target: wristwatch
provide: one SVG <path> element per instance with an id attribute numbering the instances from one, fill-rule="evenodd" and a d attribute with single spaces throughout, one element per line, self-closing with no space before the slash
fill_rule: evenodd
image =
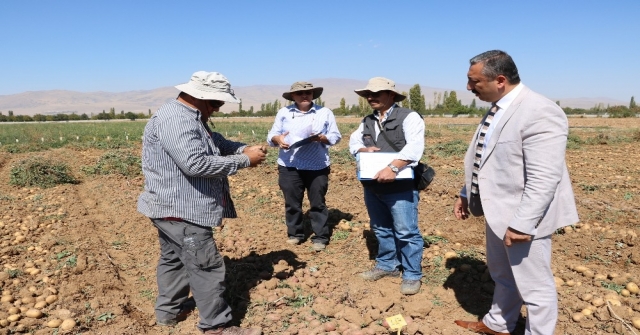
<path id="1" fill-rule="evenodd" d="M 392 164 L 388 164 L 388 166 L 393 172 L 397 174 L 399 172 L 399 168 L 395 166 Z"/>

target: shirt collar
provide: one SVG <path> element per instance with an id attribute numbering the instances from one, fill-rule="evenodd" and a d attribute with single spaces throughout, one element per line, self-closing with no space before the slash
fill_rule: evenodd
<path id="1" fill-rule="evenodd" d="M 190 112 L 194 113 L 197 120 L 200 120 L 201 118 L 201 112 L 197 109 L 186 104 L 182 102 L 177 99 L 171 101 L 174 103 L 176 103 L 184 107 Z"/>
<path id="2" fill-rule="evenodd" d="M 394 103 L 389 109 L 385 115 L 387 117 L 389 116 L 396 107 L 398 107 L 397 103 Z M 374 115 L 375 115 L 379 117 L 380 113 L 380 111 L 378 110 L 374 110 Z"/>
<path id="3" fill-rule="evenodd" d="M 508 109 L 512 103 L 524 87 L 523 84 L 519 83 L 516 87 L 512 89 L 509 93 L 496 102 L 496 105 L 500 108 L 498 109 L 504 110 Z"/>
<path id="4" fill-rule="evenodd" d="M 296 112 L 303 113 L 303 112 L 298 109 L 296 104 L 295 103 L 289 106 L 288 107 L 289 111 L 292 112 Z M 309 110 L 310 111 L 304 112 L 305 113 L 316 113 L 317 109 L 322 106 L 319 106 L 314 103 L 313 103 Z"/>

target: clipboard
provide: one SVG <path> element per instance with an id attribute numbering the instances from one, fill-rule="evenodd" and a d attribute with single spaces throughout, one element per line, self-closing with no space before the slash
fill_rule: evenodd
<path id="1" fill-rule="evenodd" d="M 397 152 L 361 152 L 356 155 L 357 175 L 358 180 L 371 180 L 375 175 L 378 172 L 387 166 L 397 156 Z M 414 177 L 413 168 L 406 166 L 401 169 L 396 176 L 396 179 L 413 179 Z"/>
<path id="2" fill-rule="evenodd" d="M 313 142 L 314 140 L 318 138 L 320 134 L 315 134 L 294 143 L 289 146 L 288 150 L 294 149 Z"/>

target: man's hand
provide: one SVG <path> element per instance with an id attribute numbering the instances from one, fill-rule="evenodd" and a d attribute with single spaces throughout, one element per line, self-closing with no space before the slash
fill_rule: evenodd
<path id="1" fill-rule="evenodd" d="M 280 135 L 273 136 L 271 140 L 271 142 L 272 142 L 277 145 L 281 148 L 284 149 L 288 149 L 290 144 L 286 143 L 285 138 L 289 133 L 288 131 Z"/>
<path id="2" fill-rule="evenodd" d="M 243 154 L 247 155 L 250 161 L 250 167 L 254 167 L 263 162 L 266 158 L 266 154 L 267 150 L 266 147 L 262 146 L 254 145 L 256 146 L 248 146 L 243 150 Z"/>
<path id="3" fill-rule="evenodd" d="M 377 173 L 376 174 L 373 178 L 375 180 L 380 183 L 389 183 L 395 181 L 396 177 L 396 173 L 392 171 L 390 167 L 385 167 Z"/>
<path id="4" fill-rule="evenodd" d="M 511 247 L 514 243 L 518 243 L 529 242 L 532 240 L 532 236 L 518 231 L 514 229 L 510 228 L 509 227 L 504 237 L 504 242 L 507 247 Z"/>
<path id="5" fill-rule="evenodd" d="M 361 148 L 356 152 L 376 152 L 380 150 L 380 148 L 376 147 L 364 147 L 366 148 Z"/>
<path id="6" fill-rule="evenodd" d="M 468 201 L 466 197 L 458 197 L 455 202 L 453 211 L 456 218 L 464 220 L 464 219 L 468 218 L 469 214 L 468 205 Z"/>

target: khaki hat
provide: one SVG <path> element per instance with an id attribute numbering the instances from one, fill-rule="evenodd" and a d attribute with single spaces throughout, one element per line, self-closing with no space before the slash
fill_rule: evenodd
<path id="1" fill-rule="evenodd" d="M 293 101 L 292 96 L 291 98 L 291 93 L 299 91 L 313 90 L 313 99 L 317 99 L 321 95 L 323 91 L 323 87 L 314 87 L 312 83 L 306 82 L 296 82 L 291 85 L 290 91 L 282 93 L 282 97 L 289 101 Z"/>
<path id="2" fill-rule="evenodd" d="M 187 83 L 175 86 L 179 90 L 195 98 L 202 100 L 215 100 L 233 103 L 241 103 L 240 99 L 236 98 L 229 82 L 225 76 L 217 72 L 212 72 L 198 71 L 192 75 L 189 82 Z"/>
<path id="3" fill-rule="evenodd" d="M 370 79 L 367 85 L 364 89 L 356 90 L 355 91 L 358 95 L 366 98 L 367 92 L 391 91 L 395 93 L 394 101 L 397 102 L 404 100 L 407 97 L 397 91 L 395 86 L 395 82 L 389 79 L 382 77 L 375 77 Z"/>

